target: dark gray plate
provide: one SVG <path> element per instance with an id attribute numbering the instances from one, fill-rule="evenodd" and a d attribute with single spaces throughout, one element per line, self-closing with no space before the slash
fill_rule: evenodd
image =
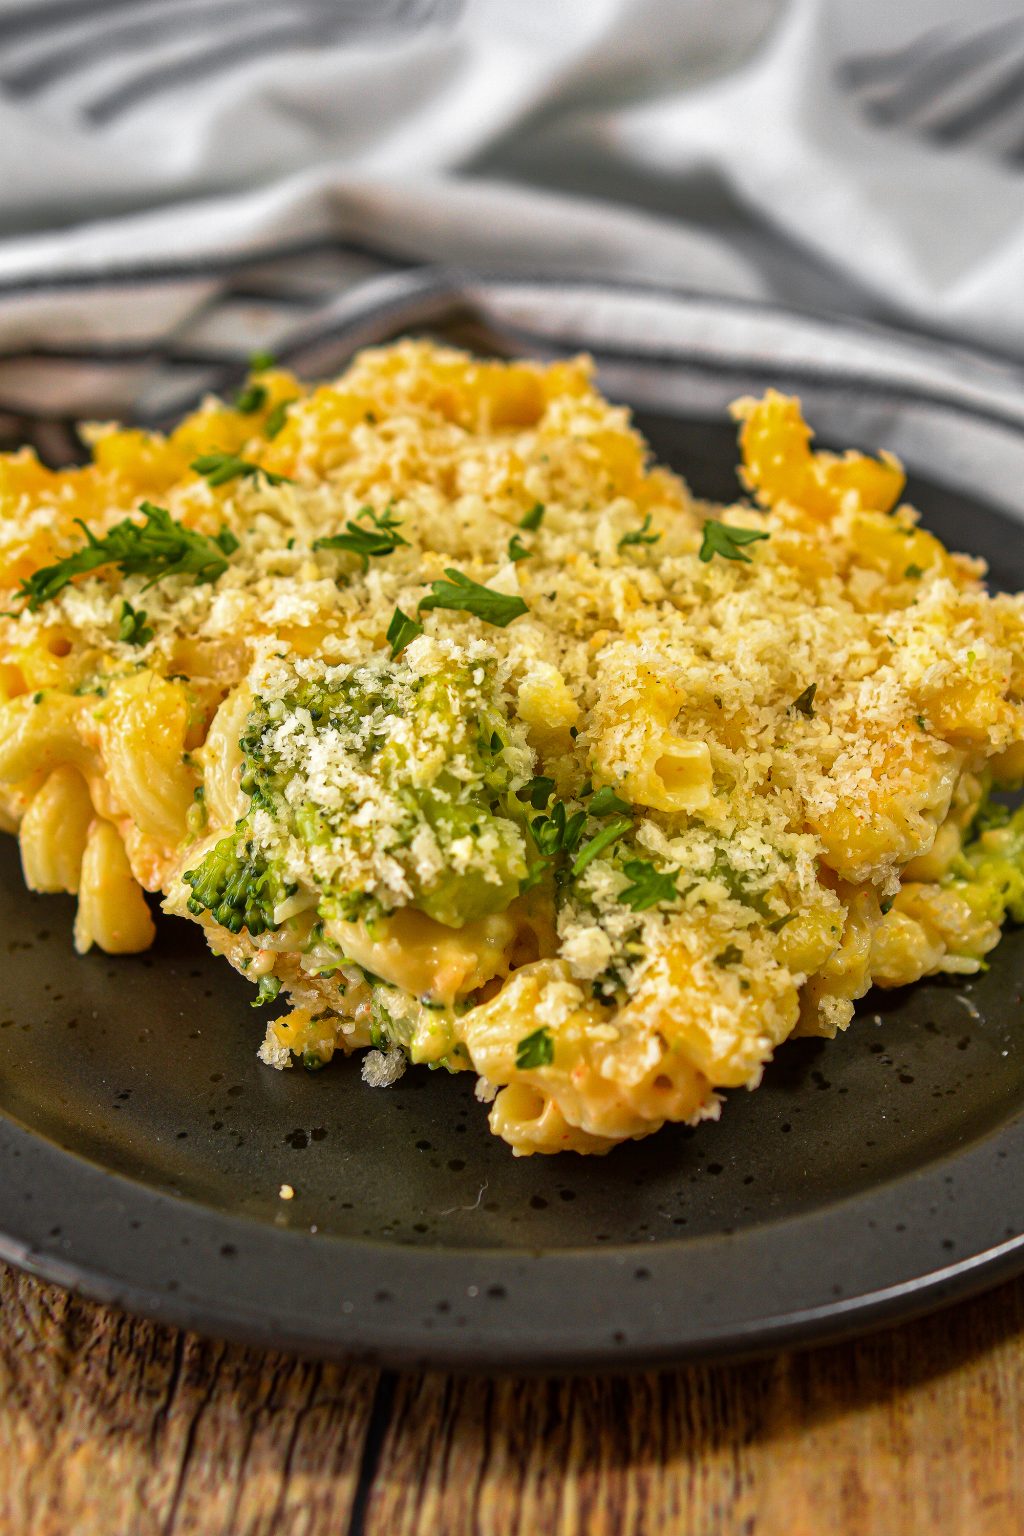
<path id="1" fill-rule="evenodd" d="M 369 1091 L 351 1061 L 316 1075 L 268 1072 L 254 1058 L 263 1018 L 250 1010 L 251 988 L 206 953 L 196 929 L 164 920 L 152 954 L 128 959 L 71 955 L 71 902 L 24 894 L 12 842 L 3 841 L 0 868 L 0 1254 L 48 1278 L 158 1317 L 250 1340 L 389 1362 L 542 1368 L 635 1364 L 748 1351 L 850 1331 L 926 1308 L 1024 1267 L 1022 933 L 1009 933 L 984 977 L 868 997 L 844 1039 L 784 1046 L 757 1094 L 731 1093 L 720 1123 L 668 1131 L 602 1159 L 516 1159 L 489 1133 L 470 1078 L 415 1070 L 389 1091 Z M 913 468 L 911 495 L 943 538 L 989 557 L 998 582 L 1024 586 L 1024 546 L 1012 507 L 1024 474 L 1024 403 L 1015 377 L 928 345 L 752 306 L 588 285 L 474 282 L 422 276 L 389 281 L 365 309 L 340 316 L 336 334 L 295 345 L 296 362 L 310 370 L 335 367 L 353 345 L 409 329 L 430 330 L 492 350 L 546 352 L 592 347 L 611 391 L 632 401 L 656 451 L 709 497 L 733 494 L 734 433 L 722 418 L 725 399 L 769 381 L 799 388 L 827 440 L 897 448 Z"/>

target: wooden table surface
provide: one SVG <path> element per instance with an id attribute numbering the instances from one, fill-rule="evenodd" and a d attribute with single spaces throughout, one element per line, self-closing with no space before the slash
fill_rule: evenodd
<path id="1" fill-rule="evenodd" d="M 221 1536 L 226 1533 L 302 1536 L 556 1536 L 789 1536 L 1018 1535 L 1024 1528 L 1024 1281 L 934 1316 L 854 1343 L 732 1366 L 700 1367 L 626 1378 L 562 1380 L 458 1379 L 307 1362 L 202 1339 L 87 1303 L 0 1267 L 0 1531 L 5 1536 Z"/>

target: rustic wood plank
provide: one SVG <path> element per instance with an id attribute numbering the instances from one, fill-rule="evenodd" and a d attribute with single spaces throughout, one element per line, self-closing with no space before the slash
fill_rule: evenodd
<path id="1" fill-rule="evenodd" d="M 200 1536 L 311 1536 L 348 1530 L 377 1373 L 367 1369 L 321 1365 L 207 1341 L 82 1302 L 0 1267 L 0 1531 L 17 1536 Z"/>
<path id="2" fill-rule="evenodd" d="M 279 1536 L 652 1536 L 671 1530 L 674 1536 L 906 1536 L 926 1528 L 951 1536 L 1016 1536 L 1024 1526 L 1024 1339 L 1024 1282 L 937 1316 L 857 1343 L 731 1367 L 709 1367 L 615 1379 L 530 1381 L 383 1376 L 364 1368 L 310 1364 L 194 1338 L 79 1301 L 0 1268 L 0 1530 L 7 1536 Z M 359 1489 L 360 1468 L 374 1479 Z"/>
<path id="3" fill-rule="evenodd" d="M 693 1536 L 794 1536 L 825 1531 L 850 1536 L 899 1536 L 926 1529 L 953 1536 L 1016 1536 L 1024 1526 L 1024 1471 L 1019 1441 L 1024 1414 L 1024 1288 L 1017 1284 L 938 1316 L 855 1343 L 730 1367 L 708 1367 L 633 1378 L 568 1382 L 455 1381 L 437 1375 L 401 1381 L 369 1504 L 365 1536 L 408 1536 L 425 1531 L 466 1536 L 647 1536 L 668 1531 Z"/>

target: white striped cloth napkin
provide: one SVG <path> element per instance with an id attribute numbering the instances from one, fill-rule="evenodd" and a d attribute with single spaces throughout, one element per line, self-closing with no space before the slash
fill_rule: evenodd
<path id="1" fill-rule="evenodd" d="M 598 0 L 270 0 L 0 0 L 0 440 L 84 414 L 160 418 L 207 389 L 230 385 L 251 350 L 289 348 L 385 272 L 431 263 L 502 273 L 582 274 L 755 296 L 889 319 L 1024 358 L 1024 14 L 1002 0 L 902 0 Z"/>

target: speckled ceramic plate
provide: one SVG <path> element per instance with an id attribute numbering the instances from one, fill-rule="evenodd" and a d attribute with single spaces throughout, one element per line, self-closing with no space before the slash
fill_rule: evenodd
<path id="1" fill-rule="evenodd" d="M 611 1367 L 764 1349 L 889 1322 L 1024 1268 L 1024 1012 L 1024 933 L 1009 933 L 983 977 L 867 997 L 844 1039 L 783 1046 L 758 1093 L 731 1093 L 720 1123 L 667 1131 L 602 1159 L 516 1159 L 490 1135 L 467 1078 L 414 1070 L 388 1091 L 367 1090 L 353 1061 L 316 1075 L 268 1072 L 254 1057 L 262 1025 L 249 1008 L 250 988 L 206 953 L 196 928 L 165 920 L 151 954 L 123 960 L 71 954 L 71 902 L 24 894 L 12 843 L 3 840 L 0 876 L 0 1255 L 45 1277 L 154 1316 L 243 1339 L 396 1363 L 519 1368 Z M 1019 376 L 933 345 L 760 307 L 670 293 L 538 281 L 492 282 L 422 274 L 389 279 L 293 349 L 292 361 L 311 374 L 336 367 L 355 346 L 408 331 L 431 331 L 488 351 L 548 354 L 589 347 L 610 393 L 632 403 L 657 452 L 711 498 L 733 493 L 734 436 L 723 409 L 734 395 L 772 383 L 799 391 L 825 442 L 893 447 L 911 467 L 911 497 L 944 540 L 987 556 L 997 583 L 1024 586 L 1024 393 Z"/>

